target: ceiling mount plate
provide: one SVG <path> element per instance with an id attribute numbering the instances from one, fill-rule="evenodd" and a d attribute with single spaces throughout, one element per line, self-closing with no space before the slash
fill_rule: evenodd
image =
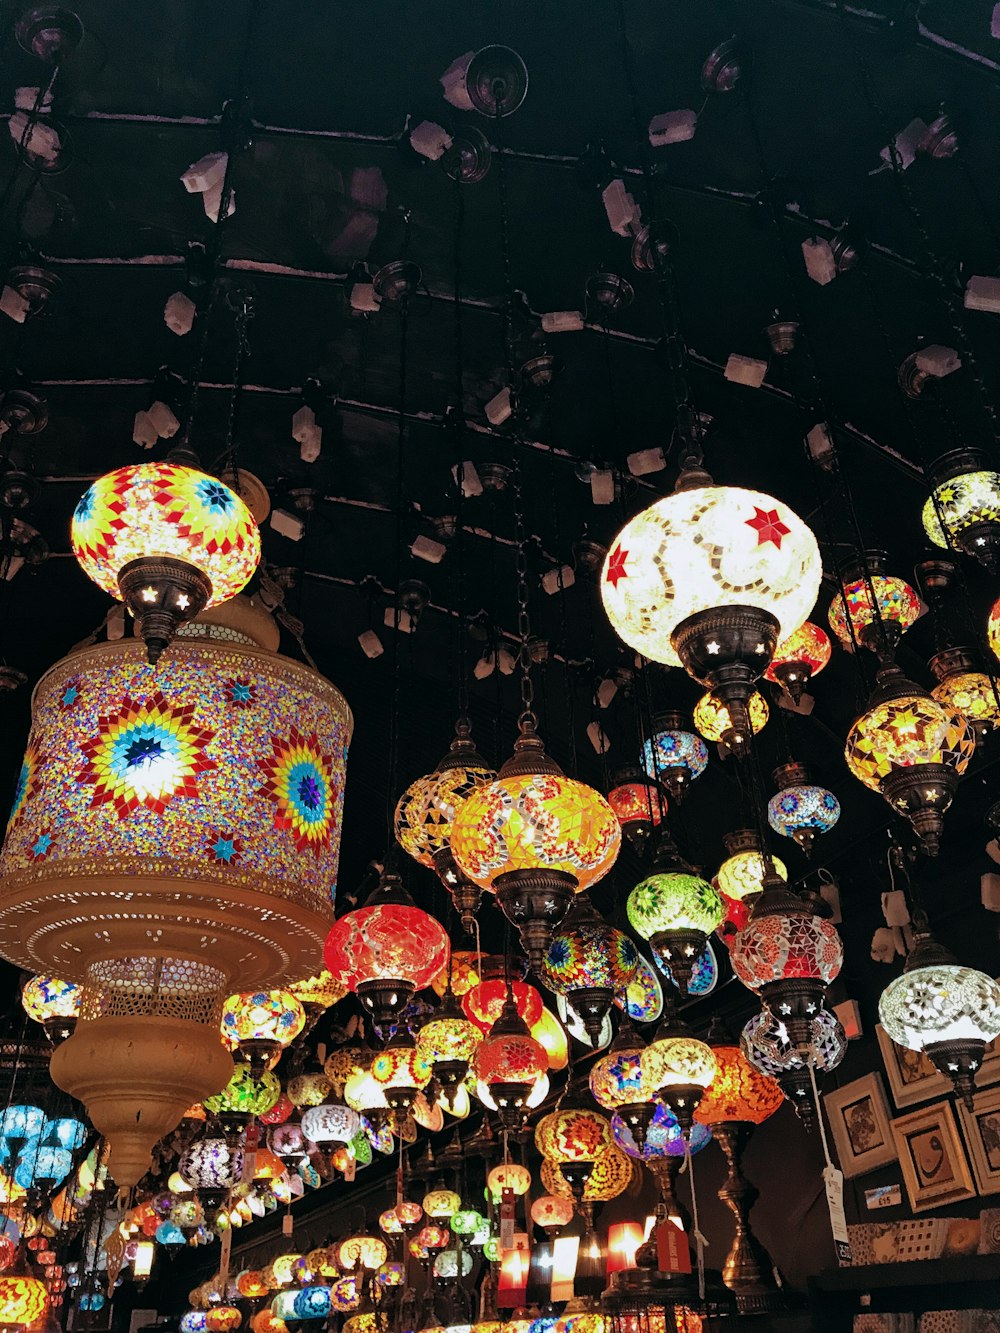
<path id="1" fill-rule="evenodd" d="M 906 396 L 912 399 L 921 399 L 926 384 L 931 377 L 929 373 L 920 367 L 917 360 L 919 353 L 915 350 L 905 357 L 898 367 L 897 375 L 900 386 Z"/>
<path id="2" fill-rule="evenodd" d="M 452 179 L 464 184 L 473 184 L 482 181 L 489 172 L 492 164 L 492 154 L 489 142 L 484 134 L 475 126 L 463 125 L 453 137 L 451 148 L 443 155 L 441 162 L 446 174 Z"/>
<path id="3" fill-rule="evenodd" d="M 55 272 L 44 267 L 28 264 L 13 266 L 7 273 L 6 285 L 16 291 L 28 304 L 28 313 L 33 317 L 43 314 L 51 313 L 62 285 L 62 280 Z"/>
<path id="4" fill-rule="evenodd" d="M 412 296 L 419 287 L 422 280 L 422 271 L 414 261 L 400 259 L 389 262 L 378 269 L 372 280 L 374 291 L 381 301 L 400 302 Z"/>
<path id="5" fill-rule="evenodd" d="M 632 304 L 634 297 L 634 289 L 626 279 L 609 270 L 599 269 L 588 277 L 586 288 L 588 299 L 607 313 L 618 313 Z"/>
<path id="6" fill-rule="evenodd" d="M 78 47 L 84 35 L 83 25 L 78 15 L 70 9 L 52 5 L 36 6 L 25 12 L 17 22 L 15 29 L 16 40 L 25 51 L 50 64 L 64 59 Z"/>
<path id="7" fill-rule="evenodd" d="M 507 116 L 518 110 L 525 100 L 528 84 L 528 72 L 523 60 L 516 52 L 506 46 L 487 46 L 477 52 L 470 63 L 466 75 L 466 90 L 475 109 L 493 118 Z"/>
<path id="8" fill-rule="evenodd" d="M 22 388 L 15 388 L 6 392 L 0 404 L 0 417 L 16 434 L 35 434 L 44 430 L 48 423 L 48 409 L 46 400 L 32 391 Z"/>
<path id="9" fill-rule="evenodd" d="M 653 240 L 654 232 L 649 225 L 642 227 L 635 235 L 631 249 L 631 261 L 634 268 L 641 272 L 654 272 L 657 266 L 654 257 Z M 668 221 L 658 221 L 655 228 L 656 246 L 656 253 L 661 260 L 666 260 L 676 246 L 679 235 L 674 224 Z"/>
<path id="10" fill-rule="evenodd" d="M 520 375 L 523 383 L 527 384 L 537 389 L 543 389 L 550 386 L 561 369 L 561 364 L 556 357 L 549 353 L 541 353 L 524 362 L 520 369 Z"/>
<path id="11" fill-rule="evenodd" d="M 700 76 L 701 87 L 706 93 L 724 94 L 734 90 L 750 68 L 751 60 L 749 51 L 741 40 L 735 36 L 720 44 L 711 51 L 703 64 Z"/>

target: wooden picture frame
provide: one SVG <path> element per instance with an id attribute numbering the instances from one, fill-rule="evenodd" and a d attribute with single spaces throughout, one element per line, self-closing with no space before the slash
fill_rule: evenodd
<path id="1" fill-rule="evenodd" d="M 911 1210 L 916 1213 L 974 1197 L 976 1192 L 951 1103 L 947 1101 L 940 1101 L 899 1118 L 891 1124 Z"/>
<path id="2" fill-rule="evenodd" d="M 947 1096 L 954 1092 L 949 1079 L 938 1071 L 925 1053 L 907 1050 L 896 1045 L 879 1023 L 875 1029 L 890 1090 L 895 1108 L 902 1109 L 926 1101 Z M 976 1081 L 978 1087 L 984 1088 L 1000 1081 L 1000 1038 L 988 1047 Z"/>
<path id="3" fill-rule="evenodd" d="M 1000 1193 L 1000 1086 L 994 1086 L 975 1093 L 973 1109 L 971 1113 L 962 1103 L 958 1105 L 959 1118 L 978 1192 L 983 1195 Z"/>
<path id="4" fill-rule="evenodd" d="M 897 1159 L 897 1150 L 892 1131 L 890 1113 L 881 1076 L 873 1072 L 844 1086 L 824 1094 L 823 1102 L 835 1145 L 840 1167 L 846 1179 L 878 1169 Z"/>

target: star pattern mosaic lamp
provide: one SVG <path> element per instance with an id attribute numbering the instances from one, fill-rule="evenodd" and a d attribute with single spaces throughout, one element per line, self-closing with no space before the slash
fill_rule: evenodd
<path id="1" fill-rule="evenodd" d="M 814 1106 L 809 1068 L 810 1062 L 817 1075 L 837 1068 L 846 1054 L 847 1042 L 842 1026 L 834 1016 L 821 1008 L 813 1017 L 805 1054 L 791 1037 L 784 1021 L 765 1010 L 751 1018 L 744 1027 L 740 1040 L 741 1049 L 751 1063 L 763 1073 L 775 1079 L 803 1122 L 810 1125 L 814 1114 Z"/>
<path id="2" fill-rule="evenodd" d="M 289 990 L 277 988 L 269 991 L 238 992 L 228 997 L 223 1005 L 220 1029 L 223 1041 L 232 1050 L 238 1049 L 249 1061 L 255 1077 L 261 1074 L 269 1060 L 293 1041 L 304 1030 L 306 1018 L 302 1005 Z"/>
<path id="3" fill-rule="evenodd" d="M 691 782 L 701 776 L 708 764 L 708 751 L 702 738 L 686 726 L 684 718 L 679 712 L 671 711 L 656 717 L 653 736 L 644 742 L 640 759 L 644 770 L 650 780 L 664 785 L 674 800 L 681 802 Z"/>
<path id="4" fill-rule="evenodd" d="M 738 753 L 745 747 L 746 738 L 744 726 L 735 723 L 728 707 L 718 696 L 710 692 L 701 697 L 693 710 L 693 721 L 696 728 L 705 740 L 722 743 L 728 750 Z M 750 733 L 756 736 L 763 728 L 769 719 L 769 708 L 762 694 L 755 690 L 750 695 L 745 707 Z"/>
<path id="5" fill-rule="evenodd" d="M 78 984 L 51 976 L 39 975 L 28 979 L 22 991 L 22 1006 L 28 1017 L 41 1024 L 50 1040 L 55 1044 L 72 1035 L 79 1015 L 83 991 Z"/>
<path id="6" fill-rule="evenodd" d="M 740 829 L 726 834 L 723 839 L 728 858 L 721 864 L 716 877 L 720 892 L 728 899 L 743 902 L 752 902 L 763 890 L 768 864 L 761 852 L 760 840 L 756 830 Z M 769 860 L 770 867 L 780 880 L 787 880 L 787 868 L 779 858 L 772 855 Z"/>
<path id="7" fill-rule="evenodd" d="M 936 855 L 943 826 L 943 816 L 951 804 L 961 775 L 966 771 L 975 749 L 974 729 L 960 712 L 935 698 L 904 676 L 897 666 L 889 665 L 879 671 L 875 689 L 866 712 L 857 719 L 848 733 L 845 756 L 849 770 L 863 784 L 882 795 L 895 811 L 909 820 L 928 855 Z"/>
<path id="8" fill-rule="evenodd" d="M 617 775 L 608 796 L 608 802 L 617 817 L 624 836 L 637 854 L 641 856 L 650 836 L 666 814 L 667 804 L 665 795 L 637 769 L 627 769 Z"/>
<path id="9" fill-rule="evenodd" d="M 31 731 L 0 858 L 0 952 L 23 967 L 84 984 L 77 1030 L 55 1050 L 50 1068 L 55 1082 L 87 1105 L 91 1120 L 110 1140 L 115 1181 L 130 1186 L 146 1169 L 150 1148 L 190 1106 L 226 1087 L 234 1068 L 218 1037 L 222 1005 L 236 980 L 247 989 L 277 985 L 312 971 L 333 910 L 351 713 L 338 690 L 312 669 L 277 654 L 278 631 L 271 617 L 251 600 L 236 597 L 183 629 L 154 672 L 136 640 L 103 643 L 78 650 L 52 668 L 35 689 Z"/>
<path id="10" fill-rule="evenodd" d="M 810 681 L 824 669 L 833 654 L 829 637 L 823 629 L 807 620 L 787 638 L 778 643 L 771 662 L 764 674 L 766 678 L 782 686 L 796 703 L 801 699 Z"/>
<path id="11" fill-rule="evenodd" d="M 810 781 L 808 770 L 800 763 L 790 762 L 776 769 L 772 777 L 779 789 L 769 802 L 767 810 L 768 822 L 774 831 L 795 841 L 809 857 L 812 853 L 817 835 L 830 831 L 838 822 L 841 812 L 840 803 L 832 792 Z"/>
<path id="12" fill-rule="evenodd" d="M 958 449 L 945 454 L 929 469 L 934 483 L 921 515 L 924 531 L 932 543 L 946 549 L 956 549 L 977 560 L 993 573 L 997 572 L 997 559 L 1000 552 L 1000 473 L 987 467 L 982 454 L 973 449 Z"/>
<path id="13" fill-rule="evenodd" d="M 578 898 L 568 917 L 554 937 L 545 956 L 540 978 L 551 991 L 564 996 L 581 1019 L 588 1034 L 595 1043 L 616 996 L 624 994 L 636 971 L 638 954 L 633 941 L 624 933 L 603 920 L 594 910 L 588 899 L 582 901 Z"/>
<path id="14" fill-rule="evenodd" d="M 666 966 L 682 995 L 687 995 L 695 964 L 710 934 L 720 926 L 725 915 L 720 893 L 710 884 L 692 872 L 680 871 L 655 872 L 633 888 L 627 901 L 628 919 L 634 930 L 644 939 L 648 940 L 659 961 Z"/>
<path id="15" fill-rule="evenodd" d="M 978 743 L 1000 724 L 1000 683 L 996 677 L 978 669 L 977 655 L 972 648 L 962 646 L 944 649 L 933 656 L 929 664 L 937 682 L 931 692 L 933 697 L 948 708 L 958 711 L 972 727 Z"/>
<path id="16" fill-rule="evenodd" d="M 245 502 L 224 483 L 195 469 L 166 461 L 125 466 L 98 479 L 81 498 L 73 514 L 71 539 L 74 555 L 88 577 L 127 606 L 146 644 L 150 663 L 155 663 L 182 623 L 194 619 L 209 606 L 217 606 L 241 591 L 255 571 L 260 559 L 260 533 Z"/>
<path id="17" fill-rule="evenodd" d="M 920 613 L 920 600 L 916 591 L 904 580 L 884 572 L 884 554 L 880 552 L 867 552 L 863 569 L 855 562 L 844 569 L 840 589 L 830 604 L 828 619 L 834 635 L 847 650 L 852 651 L 855 640 L 864 647 L 877 652 L 883 643 L 892 650 L 897 646 L 903 633 L 914 624 Z"/>
<path id="18" fill-rule="evenodd" d="M 915 923 L 915 944 L 907 959 L 903 974 L 888 984 L 879 1001 L 879 1019 L 889 1037 L 905 1049 L 925 1052 L 938 1070 L 946 1075 L 971 1112 L 976 1076 L 982 1064 L 986 1046 L 1000 1034 L 1000 984 L 984 972 L 958 965 L 957 960 L 933 938 L 925 922 Z"/>

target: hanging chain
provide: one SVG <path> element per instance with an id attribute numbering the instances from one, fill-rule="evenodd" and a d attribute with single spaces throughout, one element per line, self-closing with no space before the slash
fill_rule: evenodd
<path id="1" fill-rule="evenodd" d="M 454 250 L 454 329 L 455 413 L 455 451 L 456 531 L 457 635 L 458 714 L 460 719 L 469 719 L 469 693 L 467 664 L 467 636 L 465 618 L 465 536 L 463 524 L 464 494 L 464 447 L 465 427 L 464 396 L 464 352 L 462 299 L 463 285 L 462 248 L 465 219 L 464 195 L 460 175 L 455 174 L 456 208 Z"/>
<path id="2" fill-rule="evenodd" d="M 518 609 L 517 620 L 517 630 L 519 638 L 519 651 L 518 658 L 521 675 L 520 688 L 522 715 L 519 722 L 535 721 L 533 708 L 534 700 L 534 690 L 531 672 L 529 598 L 527 557 L 520 458 L 516 458 L 513 473 L 514 511 Z"/>
<path id="3" fill-rule="evenodd" d="M 255 297 L 250 291 L 232 292 L 227 299 L 228 303 L 235 308 L 236 316 L 235 323 L 236 345 L 232 377 L 232 388 L 229 400 L 225 440 L 223 470 L 231 474 L 234 479 L 234 489 L 240 493 L 238 426 L 243 384 L 243 374 L 245 362 L 250 353 L 248 333 L 249 324 L 255 313 Z"/>

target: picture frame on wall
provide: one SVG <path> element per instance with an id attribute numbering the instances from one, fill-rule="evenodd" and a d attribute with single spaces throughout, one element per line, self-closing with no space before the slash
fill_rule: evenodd
<path id="1" fill-rule="evenodd" d="M 835 1146 L 840 1167 L 845 1177 L 850 1178 L 875 1170 L 897 1159 L 897 1148 L 893 1137 L 890 1113 L 881 1076 L 873 1072 L 842 1087 L 824 1094 L 823 1101 Z"/>
<path id="2" fill-rule="evenodd" d="M 959 1118 L 978 1192 L 983 1195 L 1000 1193 L 1000 1085 L 980 1090 L 975 1094 L 972 1112 L 959 1103 Z"/>
<path id="3" fill-rule="evenodd" d="M 893 1121 L 892 1130 L 911 1210 L 915 1213 L 975 1197 L 974 1181 L 964 1150 L 951 1102 L 940 1101 L 914 1111 Z"/>
<path id="4" fill-rule="evenodd" d="M 897 1046 L 879 1023 L 875 1029 L 894 1106 L 901 1109 L 926 1101 L 947 1096 L 953 1091 L 948 1078 L 937 1070 L 926 1054 Z M 1000 1082 L 1000 1038 L 987 1047 L 983 1063 L 977 1077 L 977 1085 L 981 1088 Z"/>

